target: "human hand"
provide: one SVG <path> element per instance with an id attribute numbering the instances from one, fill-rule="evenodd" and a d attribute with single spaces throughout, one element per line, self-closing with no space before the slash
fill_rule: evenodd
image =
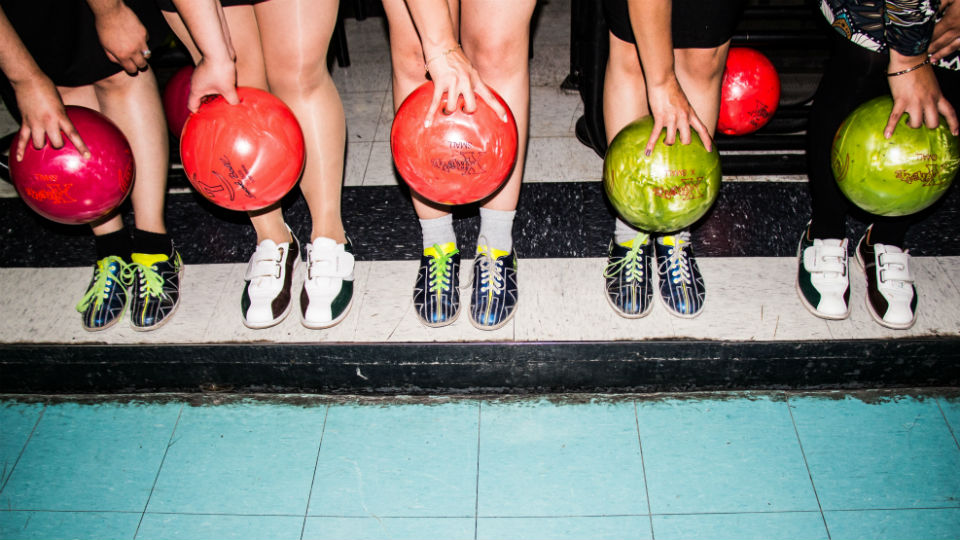
<path id="1" fill-rule="evenodd" d="M 941 20 L 936 23 L 928 52 L 931 56 L 931 62 L 936 62 L 948 56 L 960 49 L 960 1 L 953 1 L 948 3 L 946 1 L 942 6 L 943 10 Z"/>
<path id="2" fill-rule="evenodd" d="M 218 60 L 203 57 L 196 66 L 191 77 L 191 85 L 188 100 L 188 109 L 192 112 L 196 112 L 200 105 L 202 98 L 208 95 L 222 95 L 227 102 L 233 105 L 239 103 L 239 99 L 236 89 L 236 70 L 234 60 L 227 58 Z"/>
<path id="3" fill-rule="evenodd" d="M 903 74 L 888 77 L 889 84 L 894 102 L 893 108 L 884 131 L 884 137 L 890 139 L 902 115 L 908 114 L 907 125 L 912 128 L 918 128 L 923 125 L 935 130 L 939 124 L 941 114 L 945 117 L 951 133 L 957 136 L 960 126 L 956 113 L 941 91 L 932 68 L 927 65 Z M 894 73 L 906 63 L 895 61 L 896 53 L 891 53 L 890 73 Z"/>
<path id="4" fill-rule="evenodd" d="M 132 75 L 147 67 L 147 61 L 151 53 L 147 44 L 148 35 L 146 29 L 133 11 L 122 2 L 118 2 L 107 9 L 94 9 L 97 33 L 106 54 L 111 61 L 120 65 L 128 73 Z"/>
<path id="5" fill-rule="evenodd" d="M 50 79 L 44 76 L 38 76 L 14 85 L 18 106 L 21 112 L 22 120 L 15 156 L 17 161 L 22 161 L 28 142 L 32 140 L 35 149 L 42 149 L 48 139 L 53 148 L 59 149 L 65 144 L 61 132 L 62 131 L 86 160 L 91 157 L 90 152 L 67 115 L 59 94 Z"/>
<path id="6" fill-rule="evenodd" d="M 477 111 L 476 96 L 478 96 L 493 109 L 495 113 L 502 121 L 507 122 L 508 118 L 505 108 L 481 79 L 477 70 L 465 55 L 460 47 L 456 46 L 432 55 L 426 52 L 427 59 L 426 67 L 434 84 L 434 94 L 427 115 L 424 126 L 429 128 L 442 103 L 444 93 L 447 102 L 443 105 L 446 111 L 455 111 L 461 94 L 464 100 L 464 112 L 469 114 Z"/>
<path id="7" fill-rule="evenodd" d="M 690 128 L 692 127 L 700 137 L 707 151 L 712 151 L 712 140 L 707 128 L 699 118 L 684 93 L 675 77 L 660 85 L 648 87 L 648 98 L 650 109 L 654 119 L 654 127 L 645 149 L 645 153 L 648 157 L 652 152 L 661 131 L 666 130 L 664 142 L 667 146 L 675 144 L 677 131 L 680 135 L 680 142 L 685 145 L 691 142 Z"/>

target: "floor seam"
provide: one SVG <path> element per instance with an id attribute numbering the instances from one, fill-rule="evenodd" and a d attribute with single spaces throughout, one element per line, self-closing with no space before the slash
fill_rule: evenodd
<path id="1" fill-rule="evenodd" d="M 151 500 L 168 453 L 170 448 L 175 442 L 174 438 L 176 434 L 185 404 L 181 404 L 178 415 L 165 448 L 161 462 L 158 467 L 151 489 L 143 508 L 133 538 L 136 539 L 138 535 Z"/>

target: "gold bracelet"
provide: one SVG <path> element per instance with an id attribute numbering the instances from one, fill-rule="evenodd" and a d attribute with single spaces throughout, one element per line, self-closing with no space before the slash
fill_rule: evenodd
<path id="1" fill-rule="evenodd" d="M 460 49 L 460 45 L 458 45 L 445 51 L 429 59 L 424 63 L 424 67 L 425 71 L 429 72 L 429 64 L 436 60 L 446 56 Z"/>
<path id="2" fill-rule="evenodd" d="M 930 64 L 930 60 L 929 55 L 924 61 L 912 67 L 899 71 L 891 73 L 887 73 L 887 77 L 892 77 L 902 75 L 911 72 L 920 68 L 926 65 Z"/>

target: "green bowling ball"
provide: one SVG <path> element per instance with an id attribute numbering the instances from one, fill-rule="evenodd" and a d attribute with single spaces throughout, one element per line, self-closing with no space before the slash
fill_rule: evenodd
<path id="1" fill-rule="evenodd" d="M 866 102 L 851 113 L 838 130 L 833 142 L 831 157 L 832 171 L 840 189 L 855 205 L 868 212 L 882 216 L 903 216 L 918 212 L 932 205 L 947 191 L 960 166 L 960 138 L 952 135 L 943 116 L 937 129 L 930 129 L 924 126 L 914 129 L 906 125 L 907 115 L 902 117 L 890 139 L 884 139 L 883 132 L 893 107 L 893 99 L 887 95 Z"/>
<path id="2" fill-rule="evenodd" d="M 691 131 L 692 141 L 688 146 L 678 142 L 670 146 L 664 145 L 665 131 L 661 133 L 651 156 L 645 156 L 645 147 L 654 126 L 653 117 L 645 117 L 624 127 L 612 141 L 605 156 L 603 175 L 605 189 L 609 199 L 623 220 L 644 231 L 664 233 L 674 232 L 689 226 L 703 216 L 716 200 L 721 182 L 721 171 L 719 155 L 715 145 L 711 152 L 707 152 L 698 135 Z"/>

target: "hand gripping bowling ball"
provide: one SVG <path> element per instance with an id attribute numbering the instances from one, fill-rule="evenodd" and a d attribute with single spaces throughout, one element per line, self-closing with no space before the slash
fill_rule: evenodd
<path id="1" fill-rule="evenodd" d="M 279 99 L 267 92 L 255 88 L 238 87 L 240 103 L 232 106 L 221 96 L 207 99 L 194 114 L 190 115 L 184 127 L 180 145 L 182 163 L 189 180 L 196 190 L 213 203 L 230 210 L 249 211 L 265 208 L 279 201 L 297 182 L 303 169 L 305 157 L 304 139 L 298 122 L 291 110 Z"/>
<path id="2" fill-rule="evenodd" d="M 13 138 L 10 154 L 10 170 L 12 179 L 21 198 L 29 207 L 44 217 L 60 223 L 73 225 L 93 222 L 111 213 L 122 203 L 131 190 L 135 172 L 135 163 L 128 141 L 118 127 L 102 114 L 84 107 L 66 106 L 66 113 L 91 153 L 91 158 L 85 159 L 65 135 L 64 144 L 60 149 L 53 149 L 48 142 L 38 151 L 29 141 L 22 161 L 16 161 L 15 154 L 20 134 Z"/>
<path id="3" fill-rule="evenodd" d="M 952 135 L 943 116 L 937 129 L 930 129 L 924 126 L 915 129 L 906 125 L 907 115 L 902 117 L 890 139 L 885 139 L 883 133 L 893 106 L 893 100 L 888 96 L 882 96 L 864 103 L 850 114 L 838 130 L 833 142 L 831 157 L 832 169 L 840 190 L 857 206 L 873 214 L 884 216 L 903 216 L 918 212 L 932 205 L 946 192 L 960 167 L 960 138 Z"/>
<path id="4" fill-rule="evenodd" d="M 185 66 L 174 73 L 165 86 L 162 98 L 164 111 L 168 127 L 171 133 L 179 139 L 190 112 L 188 108 L 188 101 L 191 84 L 191 77 L 194 70 L 193 66 Z"/>
<path id="5" fill-rule="evenodd" d="M 645 148 L 654 124 L 653 118 L 648 116 L 632 123 L 623 128 L 612 141 L 605 156 L 603 174 L 604 186 L 609 199 L 622 218 L 632 225 L 644 231 L 665 233 L 677 231 L 693 224 L 709 210 L 718 195 L 721 179 L 719 154 L 715 146 L 711 152 L 707 152 L 698 135 L 691 131 L 692 142 L 687 146 L 678 141 L 670 146 L 664 145 L 665 131 L 661 133 L 651 156 L 645 156 Z"/>
<path id="6" fill-rule="evenodd" d="M 722 80 L 721 103 L 717 130 L 728 135 L 742 135 L 752 133 L 767 124 L 775 112 L 779 103 L 781 88 L 780 80 L 776 69 L 767 57 L 754 49 L 742 47 L 731 47 L 729 51 Z"/>
<path id="7" fill-rule="evenodd" d="M 429 127 L 423 127 L 433 94 L 433 83 L 429 81 L 416 89 L 399 107 L 394 120 L 391 133 L 391 149 L 397 169 L 411 189 L 426 199 L 445 205 L 467 204 L 484 199 L 496 191 L 509 177 L 516 160 L 518 135 L 515 121 L 509 108 L 499 95 L 494 94 L 507 111 L 509 121 L 503 122 L 489 106 L 477 95 L 477 110 L 469 115 L 459 108 L 453 112 L 439 111 Z"/>

